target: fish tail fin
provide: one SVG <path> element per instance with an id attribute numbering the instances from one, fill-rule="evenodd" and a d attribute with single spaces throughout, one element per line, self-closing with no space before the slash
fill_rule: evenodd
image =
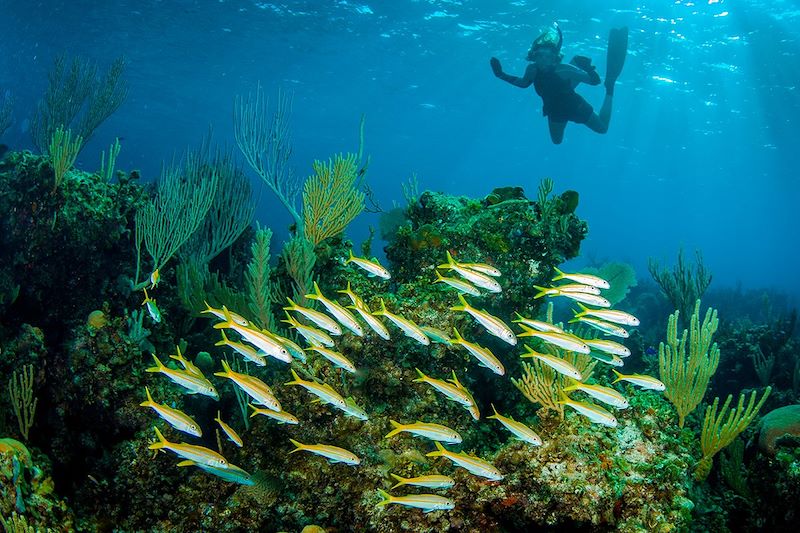
<path id="1" fill-rule="evenodd" d="M 253 409 L 253 411 L 250 415 L 250 419 L 258 414 L 258 408 L 251 403 L 248 402 L 248 406 Z"/>
<path id="2" fill-rule="evenodd" d="M 415 368 L 416 371 L 419 377 L 417 378 L 412 381 L 416 383 L 423 382 L 428 378 L 419 368 Z"/>
<path id="3" fill-rule="evenodd" d="M 230 366 L 229 365 L 226 360 L 222 359 L 221 363 L 223 367 L 223 372 L 218 372 L 214 373 L 215 376 L 222 377 L 229 377 L 232 375 L 232 371 Z"/>
<path id="4" fill-rule="evenodd" d="M 487 418 L 492 419 L 499 419 L 499 415 L 493 403 L 490 403 L 491 407 L 494 413 L 493 415 L 489 416 L 485 417 Z"/>
<path id="5" fill-rule="evenodd" d="M 296 452 L 305 450 L 306 449 L 306 445 L 297 441 L 293 439 L 289 439 L 291 443 L 295 446 L 295 449 L 291 450 L 289 453 L 291 454 Z"/>
<path id="6" fill-rule="evenodd" d="M 469 304 L 464 297 L 463 294 L 459 293 L 458 298 L 460 303 L 461 304 L 456 306 L 450 307 L 450 310 L 455 311 L 465 311 L 469 308 Z"/>
<path id="7" fill-rule="evenodd" d="M 214 344 L 216 345 L 214 346 L 222 346 L 226 345 L 230 342 L 224 330 L 221 331 L 222 338 L 223 339 Z"/>
<path id="8" fill-rule="evenodd" d="M 433 442 L 436 446 L 437 450 L 430 452 L 425 455 L 428 457 L 438 457 L 443 456 L 446 451 L 445 449 L 440 442 L 436 441 Z"/>
<path id="9" fill-rule="evenodd" d="M 404 485 L 407 484 L 408 478 L 405 478 L 395 474 L 390 474 L 390 476 L 399 482 L 393 486 L 392 486 L 390 490 L 392 490 L 399 487 Z"/>
<path id="10" fill-rule="evenodd" d="M 380 310 L 372 312 L 373 315 L 380 316 L 386 316 L 387 314 L 387 309 L 385 305 L 385 301 L 381 298 L 380 297 L 381 308 Z"/>
<path id="11" fill-rule="evenodd" d="M 577 386 L 579 382 L 575 379 L 571 377 L 567 376 L 565 376 L 566 381 L 568 384 L 568 386 L 563 388 L 563 391 L 567 392 L 575 390 L 578 390 L 578 386 Z"/>
<path id="12" fill-rule="evenodd" d="M 289 368 L 292 375 L 293 380 L 285 383 L 285 385 L 296 385 L 300 384 L 301 380 L 301 379 L 293 368 Z"/>
<path id="13" fill-rule="evenodd" d="M 147 302 L 151 300 L 149 296 L 148 295 L 146 287 L 143 289 L 145 299 L 142 301 L 142 305 L 146 304 Z"/>
<path id="14" fill-rule="evenodd" d="M 153 450 L 157 450 L 165 448 L 169 443 L 165 438 L 158 428 L 154 426 L 155 433 L 158 441 L 151 444 L 148 448 Z"/>
<path id="15" fill-rule="evenodd" d="M 612 372 L 615 374 L 616 378 L 611 384 L 616 383 L 622 380 L 623 380 L 624 376 L 621 373 L 614 369 L 612 369 Z"/>
<path id="16" fill-rule="evenodd" d="M 582 315 L 574 315 L 576 316 L 572 319 L 568 320 L 568 323 L 575 323 L 582 322 L 581 317 L 584 315 L 580 314 Z"/>
<path id="17" fill-rule="evenodd" d="M 381 489 L 377 489 L 380 496 L 381 496 L 382 500 L 382 501 L 377 504 L 377 507 L 381 507 L 386 505 L 392 503 L 394 499 L 390 494 L 385 491 Z"/>
<path id="18" fill-rule="evenodd" d="M 208 300 L 204 300 L 204 304 L 206 305 L 206 309 L 200 312 L 204 314 L 207 313 L 212 313 L 217 310 L 213 308 L 207 301 Z"/>
<path id="19" fill-rule="evenodd" d="M 214 422 L 215 421 L 219 423 L 222 424 L 221 415 L 221 414 L 220 410 L 218 410 L 216 418 L 214 418 Z"/>
<path id="20" fill-rule="evenodd" d="M 144 371 L 151 373 L 155 373 L 160 372 L 165 368 L 163 364 L 157 356 L 153 353 L 151 353 L 152 356 L 157 366 L 148 368 Z"/>
<path id="21" fill-rule="evenodd" d="M 450 381 L 460 389 L 464 388 L 460 382 L 459 381 L 454 370 L 452 372 L 452 378 Z"/>
<path id="22" fill-rule="evenodd" d="M 564 272 L 559 269 L 558 267 L 554 267 L 554 271 L 555 270 L 557 274 L 556 276 L 552 278 L 552 281 L 557 281 L 563 279 L 564 279 Z"/>
<path id="23" fill-rule="evenodd" d="M 390 419 L 390 423 L 394 429 L 387 434 L 384 438 L 389 438 L 402 432 L 404 428 L 404 426 L 396 421 Z"/>
<path id="24" fill-rule="evenodd" d="M 552 288 L 545 287 L 536 285 L 534 285 L 534 288 L 538 290 L 539 292 L 534 295 L 534 299 L 537 299 L 546 296 Z"/>
<path id="25" fill-rule="evenodd" d="M 570 400 L 569 396 L 566 393 L 565 389 L 560 389 L 558 394 L 559 398 L 559 399 L 556 403 L 562 404 Z"/>
<path id="26" fill-rule="evenodd" d="M 588 307 L 583 304 L 579 302 L 575 302 L 579 307 L 581 310 L 581 312 L 579 313 L 581 316 L 587 314 L 588 309 L 589 311 Z"/>
<path id="27" fill-rule="evenodd" d="M 294 310 L 298 307 L 296 303 L 290 298 L 288 297 L 286 298 L 289 304 L 289 306 L 285 307 L 282 308 L 285 310 Z"/>
<path id="28" fill-rule="evenodd" d="M 464 340 L 460 333 L 459 332 L 455 326 L 453 329 L 455 337 L 454 340 L 455 342 L 459 342 Z"/>
<path id="29" fill-rule="evenodd" d="M 347 260 L 346 259 L 345 264 L 347 264 L 353 261 L 355 257 L 353 253 L 351 248 L 349 251 L 348 249 L 349 256 Z"/>
<path id="30" fill-rule="evenodd" d="M 314 281 L 313 284 L 314 293 L 305 295 L 305 297 L 314 300 L 319 300 L 323 296 L 319 287 L 316 281 Z"/>
<path id="31" fill-rule="evenodd" d="M 145 387 L 147 399 L 141 403 L 139 405 L 143 407 L 150 407 L 155 405 L 155 403 L 147 386 Z"/>

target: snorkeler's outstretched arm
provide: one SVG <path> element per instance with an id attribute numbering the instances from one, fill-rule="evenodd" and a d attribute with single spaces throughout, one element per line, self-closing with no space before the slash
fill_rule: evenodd
<path id="1" fill-rule="evenodd" d="M 533 63 L 529 64 L 523 77 L 516 77 L 503 72 L 500 61 L 497 58 L 491 57 L 490 62 L 494 75 L 500 79 L 521 88 L 527 88 L 533 83 L 536 73 L 536 65 Z"/>

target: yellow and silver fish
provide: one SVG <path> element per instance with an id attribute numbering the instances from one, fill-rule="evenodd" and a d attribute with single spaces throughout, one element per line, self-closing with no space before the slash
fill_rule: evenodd
<path id="1" fill-rule="evenodd" d="M 369 419 L 368 415 L 365 410 L 357 405 L 352 397 L 345 398 L 345 407 L 341 409 L 346 415 L 360 420 L 365 421 Z"/>
<path id="2" fill-rule="evenodd" d="M 458 296 L 461 305 L 451 307 L 450 309 L 454 311 L 462 311 L 468 313 L 478 322 L 491 334 L 512 345 L 517 345 L 517 339 L 510 327 L 505 324 L 502 320 L 482 310 L 478 310 L 470 305 L 460 293 Z"/>
<path id="3" fill-rule="evenodd" d="M 321 355 L 335 366 L 344 370 L 350 373 L 356 373 L 356 368 L 350 360 L 342 354 L 331 349 L 319 346 L 310 346 L 308 349 L 313 351 Z"/>
<path id="4" fill-rule="evenodd" d="M 538 446 L 542 446 L 542 439 L 531 429 L 526 425 L 520 422 L 516 421 L 511 417 L 507 417 L 499 414 L 493 404 L 491 406 L 493 410 L 494 414 L 486 418 L 496 419 L 518 439 L 533 445 Z"/>
<path id="5" fill-rule="evenodd" d="M 524 331 L 531 329 L 543 332 L 547 332 L 564 333 L 563 329 L 547 322 L 527 318 L 515 312 L 517 319 L 512 321 L 520 324 Z"/>
<path id="6" fill-rule="evenodd" d="M 567 361 L 556 356 L 549 354 L 541 353 L 537 352 L 527 345 L 525 345 L 527 352 L 519 357 L 524 358 L 533 358 L 548 366 L 561 374 L 574 379 L 578 381 L 582 380 L 582 376 L 579 370 L 573 365 Z"/>
<path id="7" fill-rule="evenodd" d="M 301 306 L 293 301 L 292 299 L 287 297 L 287 300 L 290 305 L 283 308 L 284 310 L 297 312 L 324 330 L 333 335 L 342 335 L 342 330 L 338 323 L 335 320 L 324 313 L 307 307 Z"/>
<path id="8" fill-rule="evenodd" d="M 580 322 L 588 325 L 608 335 L 616 336 L 622 338 L 628 338 L 629 334 L 626 329 L 616 324 L 585 316 L 577 317 L 569 321 L 571 323 Z"/>
<path id="9" fill-rule="evenodd" d="M 173 354 L 169 355 L 169 358 L 178 361 L 182 366 L 184 370 L 188 373 L 198 377 L 205 378 L 205 377 L 201 370 L 195 365 L 190 361 L 185 358 L 181 352 L 180 346 L 176 346 L 176 350 L 177 354 Z"/>
<path id="10" fill-rule="evenodd" d="M 609 289 L 610 285 L 609 282 L 597 276 L 588 274 L 574 273 L 566 273 L 557 268 L 554 268 L 557 274 L 551 281 L 558 281 L 562 279 L 567 279 L 583 285 L 587 285 L 603 289 Z"/>
<path id="11" fill-rule="evenodd" d="M 480 272 L 464 267 L 453 259 L 448 250 L 447 255 L 447 264 L 438 265 L 437 268 L 450 269 L 456 272 L 473 285 L 486 290 L 492 293 L 497 293 L 502 292 L 502 288 L 498 282 L 490 276 Z"/>
<path id="12" fill-rule="evenodd" d="M 611 306 L 610 301 L 601 296 L 592 294 L 577 292 L 569 292 L 559 291 L 557 296 L 562 296 L 578 302 L 580 302 L 599 307 L 607 308 Z"/>
<path id="13" fill-rule="evenodd" d="M 446 277 L 443 276 L 436 270 L 437 279 L 433 283 L 444 283 L 452 287 L 461 292 L 474 296 L 480 296 L 481 292 L 477 288 L 467 281 L 456 278 Z"/>
<path id="14" fill-rule="evenodd" d="M 439 329 L 433 327 L 427 326 L 420 326 L 420 329 L 433 341 L 442 344 L 448 345 L 452 344 L 452 339 L 443 331 Z"/>
<path id="15" fill-rule="evenodd" d="M 239 325 L 234 320 L 228 311 L 224 310 L 226 320 L 214 325 L 214 329 L 231 329 L 237 333 L 247 342 L 253 345 L 261 352 L 285 363 L 291 363 L 292 358 L 287 349 L 272 336 L 254 328 Z"/>
<path id="16" fill-rule="evenodd" d="M 206 314 L 211 314 L 221 320 L 226 320 L 225 313 L 229 313 L 234 322 L 241 326 L 246 327 L 250 325 L 249 321 L 240 315 L 229 310 L 225 307 L 219 309 L 211 307 L 209 303 L 205 300 L 206 309 L 200 312 Z"/>
<path id="17" fill-rule="evenodd" d="M 346 402 L 342 396 L 329 385 L 312 381 L 306 381 L 299 377 L 295 371 L 291 369 L 293 380 L 286 383 L 286 385 L 297 385 L 304 388 L 323 402 L 334 406 L 341 410 L 345 410 L 346 406 Z"/>
<path id="18" fill-rule="evenodd" d="M 151 290 L 155 288 L 159 282 L 161 278 L 160 274 L 159 269 L 155 269 L 150 275 L 149 277 L 150 285 L 151 283 L 150 288 Z"/>
<path id="19" fill-rule="evenodd" d="M 498 375 L 505 375 L 505 369 L 502 363 L 489 349 L 465 340 L 455 327 L 454 329 L 455 338 L 452 340 L 452 344 L 458 344 L 465 347 L 469 353 L 477 359 L 481 365 L 491 370 Z"/>
<path id="20" fill-rule="evenodd" d="M 262 332 L 272 337 L 286 348 L 290 355 L 301 362 L 305 363 L 307 359 L 307 355 L 303 349 L 296 343 L 290 339 L 266 330 L 262 330 Z"/>
<path id="21" fill-rule="evenodd" d="M 385 438 L 389 438 L 403 432 L 437 441 L 445 442 L 451 444 L 458 444 L 462 442 L 462 438 L 460 434 L 454 430 L 441 424 L 431 423 L 427 423 L 419 421 L 411 424 L 401 424 L 393 420 L 389 420 L 394 429 L 387 434 Z"/>
<path id="22" fill-rule="evenodd" d="M 584 339 L 584 341 L 591 349 L 622 357 L 627 357 L 631 355 L 630 350 L 625 346 L 612 340 L 594 339 Z"/>
<path id="23" fill-rule="evenodd" d="M 254 411 L 250 414 L 250 418 L 260 415 L 266 416 L 275 420 L 282 424 L 296 425 L 299 424 L 299 420 L 293 415 L 285 411 L 275 411 L 270 409 L 260 408 L 252 404 L 248 404 Z"/>
<path id="24" fill-rule="evenodd" d="M 326 332 L 316 328 L 300 323 L 293 317 L 287 313 L 287 320 L 283 320 L 282 322 L 289 324 L 304 338 L 311 344 L 316 344 L 328 347 L 333 347 L 335 343 L 331 337 Z"/>
<path id="25" fill-rule="evenodd" d="M 485 263 L 458 263 L 462 267 L 494 277 L 499 277 L 503 275 L 500 270 L 493 266 Z"/>
<path id="26" fill-rule="evenodd" d="M 350 309 L 354 309 L 374 332 L 380 337 L 386 340 L 390 340 L 391 336 L 388 330 L 381 320 L 371 312 L 367 306 L 362 302 L 349 307 Z"/>
<path id="27" fill-rule="evenodd" d="M 442 496 L 431 494 L 417 494 L 402 496 L 393 496 L 378 488 L 379 495 L 384 499 L 376 505 L 383 506 L 390 504 L 396 504 L 420 509 L 425 513 L 442 510 L 450 510 L 455 508 L 455 504 L 453 500 Z"/>
<path id="28" fill-rule="evenodd" d="M 584 392 L 593 398 L 613 407 L 620 409 L 626 409 L 630 406 L 626 398 L 613 388 L 596 385 L 592 385 L 573 381 L 571 385 L 562 389 L 566 392 L 577 390 Z"/>
<path id="29" fill-rule="evenodd" d="M 626 381 L 645 389 L 660 391 L 664 391 L 666 388 L 663 382 L 651 376 L 638 374 L 624 375 L 612 369 L 617 378 L 611 383 L 617 383 L 621 381 Z"/>
<path id="30" fill-rule="evenodd" d="M 543 341 L 561 348 L 565 350 L 585 354 L 590 354 L 590 348 L 583 340 L 576 336 L 566 332 L 562 333 L 533 331 L 529 329 L 519 335 L 521 337 L 527 336 L 541 339 Z"/>
<path id="31" fill-rule="evenodd" d="M 377 260 L 370 260 L 352 255 L 353 254 L 351 249 L 349 252 L 349 257 L 345 262 L 345 264 L 353 263 L 367 272 L 371 276 L 379 277 L 385 280 L 387 280 L 391 278 L 389 271 L 382 266 Z"/>
<path id="32" fill-rule="evenodd" d="M 233 371 L 225 360 L 222 360 L 223 372 L 218 372 L 213 375 L 229 379 L 249 396 L 257 403 L 275 411 L 281 411 L 282 409 L 279 402 L 268 385 L 258 378 L 250 375 Z"/>
<path id="33" fill-rule="evenodd" d="M 144 293 L 144 300 L 142 301 L 142 305 L 145 306 L 151 319 L 156 323 L 161 323 L 162 317 L 160 310 L 157 305 L 156 300 L 148 296 L 147 289 L 143 289 Z"/>
<path id="34" fill-rule="evenodd" d="M 220 411 L 219 410 L 217 416 L 214 420 L 218 423 L 220 427 L 229 439 L 230 440 L 239 447 L 243 447 L 243 442 L 241 438 L 235 430 L 221 419 Z"/>
<path id="35" fill-rule="evenodd" d="M 618 424 L 616 417 L 608 411 L 596 405 L 584 402 L 580 402 L 569 399 L 566 395 L 562 393 L 562 398 L 558 403 L 566 405 L 572 408 L 593 422 L 609 427 L 616 427 Z"/>
<path id="36" fill-rule="evenodd" d="M 416 383 L 426 383 L 445 396 L 449 400 L 454 401 L 468 408 L 474 403 L 470 394 L 458 386 L 439 379 L 432 378 L 426 375 L 420 370 L 416 368 L 419 378 L 412 380 Z"/>
<path id="37" fill-rule="evenodd" d="M 364 332 L 354 315 L 343 306 L 327 298 L 322 294 L 318 284 L 313 282 L 314 293 L 305 295 L 309 299 L 319 301 L 326 309 L 340 324 L 344 326 L 357 336 L 363 336 Z"/>
<path id="38" fill-rule="evenodd" d="M 580 303 L 577 303 L 581 310 L 580 312 L 575 314 L 576 317 L 587 316 L 594 317 L 607 322 L 629 326 L 636 326 L 640 325 L 639 319 L 633 315 L 624 311 L 608 309 L 590 309 Z"/>
<path id="39" fill-rule="evenodd" d="M 158 415 L 176 429 L 196 437 L 202 437 L 202 428 L 189 415 L 177 409 L 170 407 L 165 404 L 159 404 L 153 400 L 148 388 L 145 386 L 147 400 L 141 403 L 140 406 L 152 408 Z"/>
<path id="40" fill-rule="evenodd" d="M 455 371 L 452 371 L 452 379 L 448 380 L 451 383 L 457 387 L 465 393 L 469 398 L 471 405 L 467 406 L 466 408 L 474 420 L 480 420 L 480 412 L 478 406 L 469 390 L 460 383 L 456 376 Z"/>
<path id="41" fill-rule="evenodd" d="M 205 447 L 183 443 L 176 443 L 167 441 L 158 429 L 154 427 L 155 432 L 158 440 L 149 446 L 149 449 L 154 450 L 167 449 L 185 459 L 201 464 L 221 469 L 226 469 L 229 465 L 228 461 L 220 454 L 212 450 Z"/>
<path id="42" fill-rule="evenodd" d="M 463 453 L 456 453 L 446 450 L 439 441 L 434 441 L 438 450 L 425 454 L 429 457 L 445 457 L 455 464 L 464 468 L 473 474 L 494 481 L 498 481 L 504 478 L 503 474 L 492 464 L 476 456 Z"/>
<path id="43" fill-rule="evenodd" d="M 290 438 L 290 441 L 296 448 L 290 452 L 290 454 L 300 451 L 305 451 L 325 457 L 332 463 L 343 463 L 354 466 L 360 464 L 360 459 L 353 453 L 345 449 L 336 446 L 320 444 L 310 445 L 304 444 Z"/>
<path id="44" fill-rule="evenodd" d="M 435 489 L 448 489 L 454 486 L 455 482 L 451 477 L 443 475 L 427 475 L 410 478 L 405 478 L 395 474 L 390 474 L 398 483 L 391 487 L 392 490 L 401 486 L 409 485 Z"/>
<path id="45" fill-rule="evenodd" d="M 222 336 L 222 340 L 215 343 L 215 346 L 226 346 L 232 349 L 244 357 L 244 359 L 253 363 L 259 366 L 266 366 L 266 359 L 261 355 L 257 349 L 252 346 L 242 343 L 229 340 L 224 330 L 221 331 Z"/>
<path id="46" fill-rule="evenodd" d="M 388 311 L 382 298 L 381 301 L 381 310 L 373 312 L 374 315 L 380 316 L 384 316 L 397 326 L 405 335 L 424 345 L 430 345 L 430 340 L 420 327 L 412 321 L 401 316 Z"/>
<path id="47" fill-rule="evenodd" d="M 203 376 L 198 376 L 185 371 L 175 370 L 164 366 L 155 354 L 151 354 L 157 366 L 148 368 L 147 367 L 146 372 L 155 373 L 161 373 L 177 384 L 187 389 L 190 394 L 199 394 L 211 397 L 217 400 L 219 399 L 219 395 L 211 382 Z"/>

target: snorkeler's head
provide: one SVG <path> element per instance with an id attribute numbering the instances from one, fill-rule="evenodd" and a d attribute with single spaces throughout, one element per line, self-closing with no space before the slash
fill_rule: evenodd
<path id="1" fill-rule="evenodd" d="M 525 58 L 529 61 L 535 61 L 538 63 L 559 63 L 563 57 L 560 51 L 563 40 L 561 31 L 557 23 L 554 23 L 552 27 L 547 29 L 534 40 Z"/>

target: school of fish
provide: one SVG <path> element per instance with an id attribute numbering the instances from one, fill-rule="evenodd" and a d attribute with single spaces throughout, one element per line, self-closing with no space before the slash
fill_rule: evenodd
<path id="1" fill-rule="evenodd" d="M 308 344 L 305 349 L 290 339 L 255 326 L 244 317 L 226 308 L 216 309 L 207 304 L 204 312 L 219 321 L 213 326 L 222 333 L 218 345 L 229 349 L 260 368 L 269 364 L 286 365 L 291 379 L 284 385 L 301 387 L 318 402 L 364 422 L 370 417 L 354 398 L 344 398 L 333 386 L 313 378 L 304 379 L 297 372 L 307 360 L 309 352 L 319 355 L 343 373 L 354 374 L 357 366 L 336 348 L 335 338 L 347 333 L 362 337 L 370 331 L 385 341 L 391 341 L 390 323 L 404 335 L 426 347 L 432 342 L 462 347 L 477 363 L 500 378 L 506 374 L 502 361 L 490 349 L 464 338 L 455 326 L 452 337 L 440 329 L 416 324 L 413 320 L 391 312 L 381 298 L 379 310 L 371 310 L 360 296 L 352 291 L 349 281 L 346 289 L 338 291 L 348 297 L 352 305 L 345 306 L 323 294 L 316 283 L 307 298 L 317 302 L 323 310 L 304 307 L 287 298 L 285 323 Z M 631 351 L 618 341 L 603 338 L 583 339 L 559 325 L 514 314 L 520 332 L 516 332 L 501 319 L 471 305 L 463 295 L 475 297 L 502 292 L 500 270 L 486 263 L 460 263 L 447 251 L 446 262 L 437 266 L 435 283 L 443 283 L 456 291 L 458 303 L 450 308 L 467 315 L 491 335 L 514 347 L 525 336 L 564 351 L 588 355 L 613 367 L 621 367 Z M 639 320 L 627 312 L 612 309 L 600 291 L 611 288 L 607 281 L 591 274 L 567 273 L 557 269 L 553 282 L 568 282 L 548 287 L 538 287 L 536 297 L 563 297 L 575 302 L 579 309 L 570 321 L 598 330 L 604 336 L 628 338 L 627 327 L 639 326 Z M 581 393 L 613 409 L 628 409 L 628 400 L 614 388 L 585 382 L 579 370 L 561 357 L 538 351 L 525 343 L 521 358 L 533 358 L 566 377 L 569 385 L 562 390 L 560 402 L 595 424 L 614 428 L 618 423 L 613 413 L 597 403 L 572 399 L 568 393 Z M 446 446 L 462 444 L 462 436 L 454 429 L 430 421 L 391 421 L 386 438 L 401 438 L 402 433 L 429 440 L 437 447 L 427 456 L 444 458 L 474 475 L 498 483 L 505 477 L 492 463 L 468 453 L 451 451 Z M 156 439 L 148 448 L 171 451 L 181 459 L 177 466 L 194 466 L 234 484 L 254 485 L 253 476 L 227 461 L 220 451 L 184 442 L 170 442 L 154 427 Z M 261 415 L 282 425 L 301 425 L 302 419 L 286 411 L 271 388 L 258 377 L 233 370 L 227 360 L 221 360 L 221 370 L 213 375 L 229 380 L 249 399 L 250 417 Z M 177 349 L 177 353 L 168 356 L 182 368 L 170 368 L 153 353 L 154 365 L 145 371 L 162 374 L 188 394 L 200 394 L 219 401 L 219 394 L 211 381 Z M 443 398 L 464 407 L 475 421 L 480 420 L 480 410 L 469 390 L 463 386 L 453 370 L 442 379 L 426 375 L 416 368 L 417 378 L 412 382 L 427 385 Z M 393 504 L 420 509 L 425 513 L 456 508 L 453 500 L 437 494 L 415 493 L 397 496 L 377 488 L 382 499 L 378 506 Z M 145 388 L 146 400 L 139 405 L 150 409 L 176 430 L 192 437 L 202 437 L 202 428 L 190 415 L 153 399 L 149 389 Z M 330 443 L 307 444 L 286 437 L 294 447 L 289 453 L 306 452 L 320 456 L 333 463 L 358 466 L 362 460 L 355 453 Z M 493 414 L 486 418 L 496 420 L 516 439 L 532 446 L 541 446 L 544 440 L 530 427 L 498 412 L 491 404 Z M 389 490 L 410 486 L 442 491 L 454 487 L 455 481 L 446 475 L 430 474 L 407 479 L 391 473 L 398 483 Z M 344 263 L 354 265 L 373 277 L 389 280 L 392 274 L 377 261 L 354 256 L 351 251 Z M 651 376 L 620 373 L 614 368 L 615 383 L 625 381 L 647 390 L 664 391 L 664 384 Z M 224 435 L 239 448 L 245 442 L 217 411 L 215 421 Z M 144 290 L 144 304 L 153 322 L 162 320 L 155 300 Z M 152 292 L 160 278 L 157 270 L 150 277 Z M 458 277 L 444 276 L 440 271 L 450 272 Z"/>

